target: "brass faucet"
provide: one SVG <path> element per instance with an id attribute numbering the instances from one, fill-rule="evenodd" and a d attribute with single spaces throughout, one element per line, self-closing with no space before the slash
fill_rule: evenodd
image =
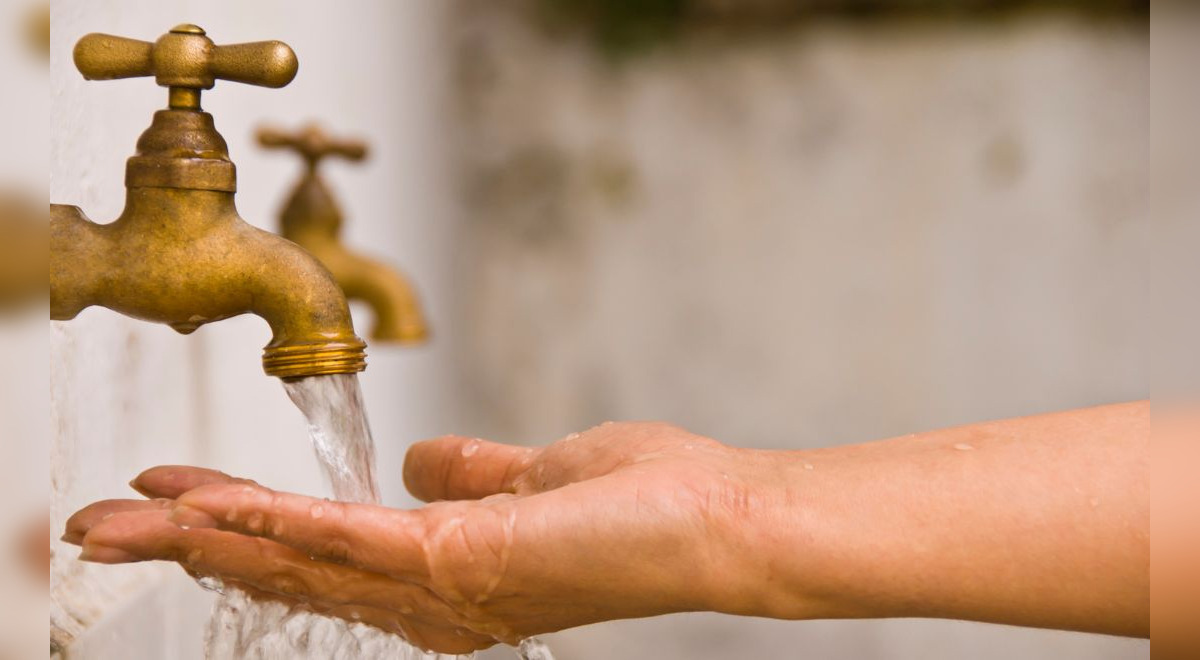
<path id="1" fill-rule="evenodd" d="M 270 324 L 274 336 L 263 352 L 265 373 L 285 379 L 364 370 L 366 344 L 355 335 L 346 299 L 329 273 L 316 259 L 294 243 L 245 223 L 235 209 L 236 174 L 224 139 L 215 129 L 212 116 L 200 108 L 200 93 L 219 79 L 278 88 L 292 81 L 298 68 L 295 54 L 286 44 L 276 41 L 216 46 L 198 26 L 183 24 L 151 43 L 103 34 L 88 34 L 75 45 L 74 62 L 86 80 L 99 80 L 151 76 L 169 91 L 169 109 L 157 111 L 126 166 L 126 205 L 119 218 L 109 224 L 94 224 L 75 206 L 51 204 L 51 319 L 70 320 L 85 308 L 96 304 L 141 320 L 163 323 L 186 335 L 202 325 L 246 313 L 257 314 Z"/>
<path id="2" fill-rule="evenodd" d="M 333 139 L 313 123 L 294 133 L 271 128 L 260 128 L 257 136 L 260 144 L 267 148 L 287 148 L 299 154 L 305 162 L 304 172 L 284 206 L 280 218 L 280 233 L 314 255 L 328 268 L 348 298 L 365 300 L 374 311 L 375 323 L 370 336 L 373 340 L 406 343 L 418 342 L 427 338 L 428 330 L 413 288 L 404 275 L 385 264 L 349 250 L 339 239 L 343 216 L 330 190 L 317 172 L 317 166 L 324 157 L 336 156 L 360 162 L 368 151 L 362 141 Z"/>

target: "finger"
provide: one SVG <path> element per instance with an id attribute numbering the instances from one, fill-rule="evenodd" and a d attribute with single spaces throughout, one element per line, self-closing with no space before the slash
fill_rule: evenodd
<path id="1" fill-rule="evenodd" d="M 191 572 L 228 578 L 283 597 L 306 601 L 318 600 L 332 604 L 353 604 L 377 607 L 396 607 L 405 614 L 438 608 L 419 587 L 355 568 L 318 562 L 291 548 L 263 539 L 211 529 L 184 530 L 167 520 L 168 510 L 128 512 L 116 515 L 94 526 L 84 537 L 81 559 L 103 563 L 127 563 L 151 560 L 164 560 L 178 562 Z"/>
<path id="2" fill-rule="evenodd" d="M 458 626 L 457 615 L 418 587 L 361 570 L 316 562 L 287 547 L 262 539 L 209 529 L 185 531 L 166 520 L 165 510 L 124 512 L 99 523 L 85 537 L 82 559 L 104 563 L 124 563 L 157 559 L 177 562 L 192 575 L 214 575 L 260 598 L 264 596 L 320 613 L 369 624 L 399 634 L 424 647 L 467 651 L 486 646 L 494 641 Z"/>
<path id="3" fill-rule="evenodd" d="M 428 575 L 422 543 L 426 531 L 420 511 L 405 511 L 364 504 L 351 504 L 274 491 L 261 486 L 229 484 L 204 486 L 180 495 L 169 519 L 180 527 L 219 529 L 269 539 L 300 551 L 306 556 L 329 562 L 387 574 L 401 579 L 421 581 Z"/>
<path id="4" fill-rule="evenodd" d="M 155 467 L 144 471 L 130 482 L 130 486 L 140 493 L 148 497 L 167 498 L 175 498 L 187 491 L 205 485 L 225 483 L 245 483 L 254 484 L 251 480 L 236 478 L 219 471 L 205 468 L 173 465 Z"/>
<path id="5" fill-rule="evenodd" d="M 540 449 L 494 443 L 479 439 L 454 436 L 446 436 L 414 444 L 407 452 L 403 472 L 406 487 L 415 496 L 424 501 L 478 499 L 495 494 L 514 491 L 513 484 L 516 478 L 527 469 L 537 457 Z"/>
<path id="6" fill-rule="evenodd" d="M 144 500 L 122 499 L 114 499 L 100 501 L 87 506 L 73 514 L 66 522 L 64 534 L 60 540 L 79 546 L 87 532 L 95 525 L 117 513 L 131 511 L 154 510 L 166 510 L 174 506 L 174 501 L 166 499 Z"/>

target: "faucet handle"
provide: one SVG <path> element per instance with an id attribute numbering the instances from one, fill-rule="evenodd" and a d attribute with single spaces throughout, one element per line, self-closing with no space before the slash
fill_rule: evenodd
<path id="1" fill-rule="evenodd" d="M 271 41 L 216 46 L 201 27 L 182 23 L 153 43 L 111 35 L 94 33 L 81 38 L 74 48 L 74 63 L 86 80 L 106 80 L 154 76 L 158 85 L 170 88 L 170 107 L 180 109 L 199 109 L 199 90 L 211 89 L 217 79 L 275 88 L 286 86 L 295 77 L 298 67 L 296 55 L 288 45 L 278 41 Z"/>
<path id="2" fill-rule="evenodd" d="M 301 155 L 312 169 L 324 156 L 338 156 L 353 161 L 361 161 L 367 154 L 367 146 L 363 141 L 355 139 L 334 139 L 314 123 L 310 123 L 297 131 L 291 132 L 272 127 L 263 127 L 258 130 L 257 137 L 261 146 L 273 149 L 289 149 Z"/>

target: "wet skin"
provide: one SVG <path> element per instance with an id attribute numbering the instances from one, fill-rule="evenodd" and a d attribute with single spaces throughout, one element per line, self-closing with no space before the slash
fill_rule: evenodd
<path id="1" fill-rule="evenodd" d="M 102 500 L 73 515 L 63 539 L 83 546 L 81 559 L 105 563 L 164 560 L 177 562 L 194 575 L 216 575 L 263 598 L 279 599 L 402 634 L 419 647 L 446 652 L 463 652 L 588 623 L 682 611 L 712 611 L 792 619 L 905 616 L 934 616 L 1134 635 L 1148 631 L 1149 489 L 1145 404 L 1127 404 L 942 430 L 882 442 L 803 452 L 739 450 L 666 424 L 608 423 L 539 449 L 450 436 L 416 444 L 407 455 L 403 477 L 412 494 L 431 504 L 413 511 L 335 502 L 276 491 L 211 470 L 178 466 L 153 467 L 131 483 L 150 500 Z"/>

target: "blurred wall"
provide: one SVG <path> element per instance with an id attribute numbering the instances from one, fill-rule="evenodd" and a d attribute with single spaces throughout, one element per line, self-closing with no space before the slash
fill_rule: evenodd
<path id="1" fill-rule="evenodd" d="M 45 653 L 46 639 L 41 633 L 47 604 L 43 563 L 48 499 L 45 477 L 48 470 L 49 421 L 46 314 L 45 303 L 13 309 L 12 281 L 0 283 L 0 365 L 5 366 L 0 381 L 0 496 L 5 504 L 0 507 L 0 624 L 0 658 L 29 658 Z M 19 201 L 34 212 L 43 211 L 47 185 L 48 75 L 42 39 L 29 34 L 36 7 L 0 2 L 0 80 L 4 80 L 3 118 L 0 128 L 0 222 L 0 259 L 25 263 L 28 256 L 15 253 L 31 241 L 14 241 L 9 232 L 26 226 L 10 204 Z M 9 263 L 0 262 L 0 280 L 23 271 Z M 43 221 L 35 215 L 26 220 L 30 223 Z M 31 548 L 36 552 L 37 563 L 31 562 Z"/>
<path id="2" fill-rule="evenodd" d="M 543 30 L 529 3 L 458 2 L 450 43 L 456 65 L 458 193 L 466 205 L 455 326 L 462 334 L 456 369 L 471 417 L 469 433 L 539 444 L 608 419 L 665 419 L 738 446 L 800 448 L 870 440 L 941 426 L 1147 396 L 1136 304 L 1145 289 L 1137 236 L 1144 218 L 1146 25 L 1049 13 L 985 20 L 827 20 L 724 31 L 685 29 L 676 41 L 610 60 L 581 32 Z M 1148 644 L 1107 638 L 946 622 L 785 623 L 691 615 L 594 626 L 549 637 L 564 658 L 1036 658 L 1048 660 L 1148 657 Z"/>
<path id="3" fill-rule="evenodd" d="M 442 255 L 449 247 L 436 136 L 442 132 L 437 107 L 436 59 L 430 55 L 440 10 L 435 3 L 358 2 L 353 4 L 218 0 L 57 0 L 52 9 L 51 201 L 80 205 L 93 220 L 106 223 L 118 215 L 124 203 L 124 165 L 155 110 L 165 107 L 166 91 L 147 79 L 85 83 L 71 62 L 76 39 L 93 30 L 152 40 L 182 21 L 198 23 L 219 44 L 275 38 L 289 43 L 299 55 L 299 75 L 288 88 L 273 90 L 223 82 L 202 96 L 238 167 L 238 209 L 251 224 L 274 229 L 276 213 L 301 170 L 297 157 L 260 150 L 252 140 L 254 127 L 264 120 L 291 127 L 316 118 L 335 134 L 364 137 L 371 144 L 371 157 L 359 166 L 332 161 L 323 166 L 347 214 L 346 240 L 402 266 L 417 282 L 436 334 L 443 325 L 447 270 Z M 52 525 L 58 530 L 69 513 L 98 498 L 136 496 L 124 485 L 141 470 L 157 464 L 189 463 L 211 466 L 280 488 L 325 494 L 303 422 L 277 382 L 261 373 L 261 349 L 271 335 L 264 321 L 249 317 L 230 320 L 183 338 L 166 327 L 136 322 L 102 309 L 90 309 L 75 320 L 51 327 Z M 207 597 L 172 567 L 89 567 L 76 562 L 77 548 L 55 543 L 52 625 L 61 641 L 73 641 L 72 657 L 121 658 L 200 658 L 200 634 L 207 617 Z M 398 473 L 406 444 L 443 426 L 447 391 L 436 365 L 445 362 L 446 344 L 410 349 L 370 346 L 364 390 L 378 442 L 385 499 L 394 504 L 407 503 Z M 364 309 L 354 309 L 360 333 L 370 328 Z"/>

